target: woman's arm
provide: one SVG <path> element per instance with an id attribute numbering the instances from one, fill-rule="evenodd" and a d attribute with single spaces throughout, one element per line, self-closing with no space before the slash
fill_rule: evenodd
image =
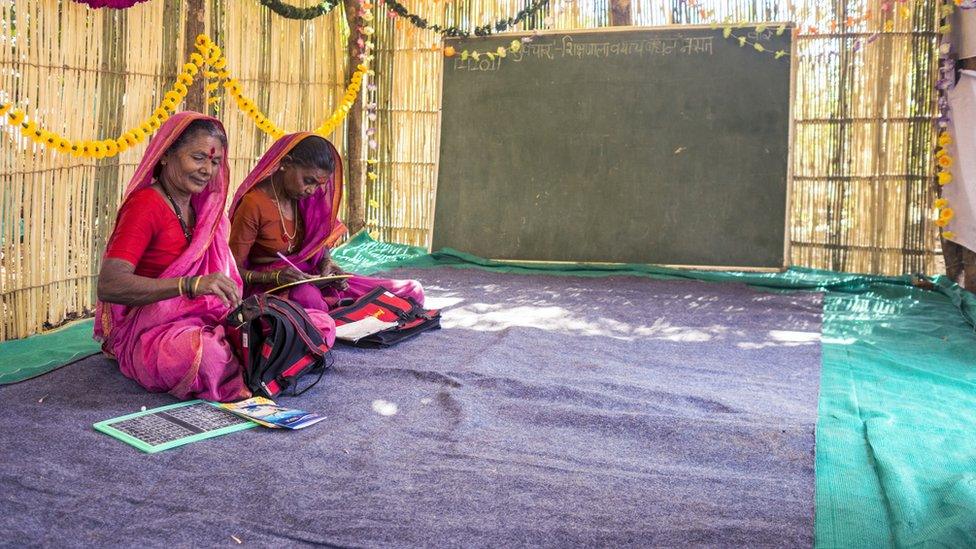
<path id="1" fill-rule="evenodd" d="M 217 273 L 201 276 L 159 279 L 134 275 L 135 266 L 127 261 L 108 257 L 103 264 L 99 275 L 97 289 L 98 299 L 104 302 L 132 306 L 144 305 L 183 295 L 189 297 L 196 297 L 204 295 L 215 295 L 227 306 L 234 306 L 240 302 L 240 292 L 236 283 L 222 273 Z"/>
<path id="2" fill-rule="evenodd" d="M 134 274 L 135 266 L 127 261 L 119 259 L 107 258 L 104 262 L 99 274 L 97 288 L 98 299 L 104 302 L 132 306 L 143 305 L 179 296 L 179 278 L 165 279 L 159 279 L 139 276 Z"/>

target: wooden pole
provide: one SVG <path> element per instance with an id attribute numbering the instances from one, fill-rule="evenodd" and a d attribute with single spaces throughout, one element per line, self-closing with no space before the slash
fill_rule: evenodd
<path id="1" fill-rule="evenodd" d="M 611 26 L 629 26 L 633 24 L 631 5 L 631 0 L 611 0 Z"/>
<path id="2" fill-rule="evenodd" d="M 195 42 L 198 35 L 206 32 L 206 11 L 205 0 L 186 0 L 187 7 L 184 40 L 184 51 L 182 60 L 186 60 L 190 54 L 196 51 Z M 207 113 L 206 94 L 204 86 L 205 80 L 201 72 L 190 87 L 185 100 L 185 109 L 203 113 Z M 171 70 L 168 66 L 162 70 Z"/>
<path id="3" fill-rule="evenodd" d="M 354 234 L 365 226 L 365 171 L 362 159 L 363 143 L 363 108 L 360 94 L 350 110 L 347 119 L 347 132 L 346 147 L 347 157 L 346 170 L 347 212 L 346 219 L 350 234 Z M 361 37 L 359 30 L 359 10 L 360 4 L 358 0 L 344 0 L 345 14 L 350 30 L 347 48 L 349 58 L 346 77 L 346 82 L 350 81 L 351 76 L 361 62 L 358 41 Z"/>

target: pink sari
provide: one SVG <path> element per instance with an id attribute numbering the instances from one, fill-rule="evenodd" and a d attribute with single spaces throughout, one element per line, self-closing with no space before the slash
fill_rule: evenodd
<path id="1" fill-rule="evenodd" d="M 122 373 L 152 392 L 167 392 L 181 399 L 198 398 L 220 401 L 231 401 L 249 397 L 250 393 L 244 383 L 240 364 L 226 341 L 222 322 L 229 310 L 216 296 L 207 295 L 194 298 L 176 297 L 137 307 L 97 302 L 94 338 L 102 343 L 103 351 L 117 360 Z M 217 173 L 206 190 L 190 198 L 198 219 L 190 245 L 159 277 L 164 278 L 205 275 L 220 271 L 241 286 L 242 282 L 228 243 L 229 223 L 224 211 L 230 181 L 226 154 Z M 206 119 L 221 124 L 216 119 L 194 112 L 181 112 L 166 121 L 151 142 L 125 192 L 125 199 L 153 183 L 153 171 L 163 154 L 193 120 Z M 334 323 L 326 314 L 313 319 L 322 330 L 330 347 L 334 341 Z"/>
<path id="2" fill-rule="evenodd" d="M 343 175 L 342 160 L 337 150 L 329 143 L 336 168 L 329 181 L 310 196 L 298 202 L 298 209 L 304 223 L 305 237 L 300 249 L 286 258 L 305 273 L 317 275 L 319 264 L 339 239 L 347 232 L 347 227 L 337 218 L 343 191 Z M 411 297 L 422 305 L 424 301 L 424 292 L 419 282 L 412 280 L 399 280 L 353 275 L 348 281 L 348 288 L 340 291 L 333 288 L 320 289 L 312 284 L 304 284 L 289 290 L 287 298 L 310 310 L 327 311 L 346 298 L 356 299 L 381 286 L 401 297 Z M 267 179 L 278 169 L 283 158 L 304 138 L 314 134 L 306 132 L 300 132 L 283 136 L 275 142 L 245 179 L 237 191 L 230 209 L 230 215 L 232 219 L 243 197 L 259 183 Z M 289 266 L 281 260 L 267 264 L 245 263 L 245 269 L 258 271 L 279 270 Z M 247 295 L 264 291 L 269 287 L 258 285 L 247 288 Z"/>

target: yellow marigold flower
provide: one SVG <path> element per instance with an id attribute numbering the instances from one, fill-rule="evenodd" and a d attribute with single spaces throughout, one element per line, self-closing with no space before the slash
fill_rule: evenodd
<path id="1" fill-rule="evenodd" d="M 62 153 L 69 153 L 71 150 L 71 142 L 67 139 L 59 136 L 56 146 L 57 150 Z"/>
<path id="2" fill-rule="evenodd" d="M 941 210 L 940 219 L 943 219 L 947 221 L 951 220 L 954 216 L 954 212 L 952 208 L 946 207 Z"/>
<path id="3" fill-rule="evenodd" d="M 160 107 L 159 107 L 153 111 L 152 115 L 157 118 L 161 118 L 161 116 L 164 120 L 168 117 L 168 113 L 164 108 Z"/>
<path id="4" fill-rule="evenodd" d="M 198 34 L 195 39 L 195 44 L 198 46 L 205 46 L 209 44 L 210 40 L 208 36 L 204 34 Z"/>
<path id="5" fill-rule="evenodd" d="M 954 239 L 956 235 L 953 231 L 943 231 L 942 234 L 944 238 L 949 239 Z"/>
<path id="6" fill-rule="evenodd" d="M 189 57 L 190 62 L 198 67 L 202 66 L 205 62 L 203 57 L 198 53 L 192 53 Z"/>
<path id="7" fill-rule="evenodd" d="M 103 159 L 106 155 L 106 148 L 104 144 L 99 141 L 94 141 L 92 148 L 92 156 L 96 159 Z"/>
<path id="8" fill-rule="evenodd" d="M 939 209 L 946 207 L 948 205 L 948 201 L 944 198 L 939 198 L 935 200 L 933 204 L 934 208 Z"/>
<path id="9" fill-rule="evenodd" d="M 950 172 L 942 171 L 937 174 L 937 176 L 939 185 L 946 185 L 952 181 L 952 176 Z"/>
<path id="10" fill-rule="evenodd" d="M 16 109 L 8 113 L 8 118 L 11 125 L 15 126 L 19 126 L 23 121 L 25 117 L 25 113 L 20 109 Z"/>
<path id="11" fill-rule="evenodd" d="M 939 134 L 938 140 L 938 144 L 940 147 L 944 147 L 952 142 L 951 136 L 946 132 L 944 131 Z"/>
<path id="12" fill-rule="evenodd" d="M 148 133 L 141 127 L 133 129 L 129 132 L 132 137 L 132 142 L 130 142 L 130 146 L 133 146 L 139 143 L 145 139 Z"/>
<path id="13" fill-rule="evenodd" d="M 181 83 L 176 82 L 169 93 L 173 93 L 175 98 L 177 102 L 183 98 L 188 92 L 187 86 Z"/>
<path id="14" fill-rule="evenodd" d="M 456 51 L 454 47 L 450 46 L 448 46 L 444 48 L 443 53 L 445 57 L 452 57 L 456 55 Z"/>
<path id="15" fill-rule="evenodd" d="M 140 124 L 139 128 L 146 136 L 151 135 L 156 128 L 152 127 L 151 122 L 147 121 Z"/>
<path id="16" fill-rule="evenodd" d="M 948 220 L 943 218 L 940 218 L 935 221 L 935 225 L 939 227 L 945 227 L 947 226 L 949 221 Z"/>
<path id="17" fill-rule="evenodd" d="M 184 84 L 182 85 L 188 86 L 193 83 L 193 77 L 189 74 L 184 72 L 177 76 L 177 83 Z"/>
<path id="18" fill-rule="evenodd" d="M 151 129 L 150 133 L 154 132 L 156 130 L 160 127 L 161 123 L 157 118 L 153 117 L 149 119 L 148 119 L 146 123 Z"/>
<path id="19" fill-rule="evenodd" d="M 89 141 L 82 141 L 80 145 L 80 149 L 82 156 L 86 156 L 86 157 L 91 155 L 93 150 L 93 144 Z"/>
<path id="20" fill-rule="evenodd" d="M 240 95 L 242 90 L 240 83 L 235 79 L 225 81 L 224 85 L 225 89 L 230 93 L 232 97 L 236 97 Z"/>
<path id="21" fill-rule="evenodd" d="M 120 138 L 115 140 L 116 147 L 119 154 L 125 152 L 129 147 L 129 143 L 124 138 Z"/>
<path id="22" fill-rule="evenodd" d="M 81 157 L 84 153 L 84 141 L 72 141 L 70 147 L 70 154 L 75 157 Z"/>
<path id="23" fill-rule="evenodd" d="M 0 103 L 0 116 L 5 115 L 10 108 L 12 107 L 12 103 Z"/>
<path id="24" fill-rule="evenodd" d="M 58 135 L 52 132 L 44 130 L 40 130 L 40 134 L 39 138 L 42 143 L 49 147 L 56 147 L 57 141 L 59 137 Z"/>
<path id="25" fill-rule="evenodd" d="M 210 82 L 205 85 L 205 90 L 207 93 L 215 91 L 218 87 L 220 83 L 214 82 Z"/>
<path id="26" fill-rule="evenodd" d="M 21 134 L 30 139 L 36 139 L 34 134 L 37 128 L 35 121 L 30 121 L 25 124 L 21 125 L 20 130 Z"/>
<path id="27" fill-rule="evenodd" d="M 218 59 L 213 63 L 212 67 L 218 70 L 219 70 L 225 67 L 227 63 L 226 57 L 222 57 Z"/>
<path id="28" fill-rule="evenodd" d="M 942 168 L 947 168 L 951 166 L 953 161 L 951 157 L 947 155 L 939 156 L 937 161 L 939 166 L 944 167 Z"/>
<path id="29" fill-rule="evenodd" d="M 195 76 L 198 72 L 198 66 L 193 63 L 187 63 L 183 65 L 183 71 L 191 76 Z"/>
<path id="30" fill-rule="evenodd" d="M 115 156 L 119 152 L 115 141 L 110 139 L 103 141 L 106 156 L 111 157 Z"/>

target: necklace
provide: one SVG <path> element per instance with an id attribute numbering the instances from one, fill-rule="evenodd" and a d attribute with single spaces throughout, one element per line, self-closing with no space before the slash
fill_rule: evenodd
<path id="1" fill-rule="evenodd" d="M 170 202 L 174 210 L 180 224 L 183 234 L 189 243 L 192 239 L 192 232 L 185 220 L 179 207 L 162 182 L 159 182 L 160 187 L 163 191 L 163 192 Z"/>
<path id="2" fill-rule="evenodd" d="M 274 195 L 275 203 L 279 213 L 279 219 L 282 231 L 282 239 L 287 245 L 286 251 L 291 254 L 294 244 L 294 240 L 298 233 L 299 229 L 298 217 L 295 215 L 295 224 L 294 233 L 289 235 L 286 228 L 284 220 L 284 215 L 282 211 L 274 182 L 272 180 L 272 190 Z M 293 215 L 296 214 L 295 208 L 293 208 Z"/>

